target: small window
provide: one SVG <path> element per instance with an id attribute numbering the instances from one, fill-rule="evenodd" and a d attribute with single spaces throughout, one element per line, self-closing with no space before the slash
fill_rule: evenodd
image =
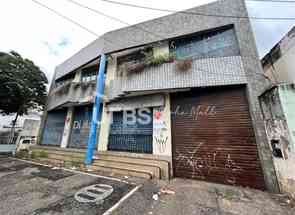
<path id="1" fill-rule="evenodd" d="M 98 65 L 96 65 L 94 66 L 88 67 L 82 70 L 82 82 L 86 82 L 95 81 L 97 76 L 98 70 Z"/>
<path id="2" fill-rule="evenodd" d="M 73 73 L 71 74 L 69 74 L 55 81 L 55 87 L 57 87 L 67 84 L 67 83 L 72 82 L 75 76 L 75 74 Z"/>

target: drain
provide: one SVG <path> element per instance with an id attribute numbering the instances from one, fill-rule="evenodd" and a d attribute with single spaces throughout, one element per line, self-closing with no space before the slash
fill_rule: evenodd
<path id="1" fill-rule="evenodd" d="M 75 194 L 75 198 L 78 202 L 83 203 L 98 203 L 100 202 L 112 194 L 113 190 L 113 187 L 109 185 L 103 184 L 96 184 L 94 185 L 93 185 L 83 188 L 80 190 Z"/>

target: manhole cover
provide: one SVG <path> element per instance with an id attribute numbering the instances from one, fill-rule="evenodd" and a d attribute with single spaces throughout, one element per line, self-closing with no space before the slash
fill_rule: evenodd
<path id="1" fill-rule="evenodd" d="M 83 188 L 80 190 L 75 194 L 75 198 L 78 202 L 83 203 L 99 203 L 103 201 L 106 198 L 111 195 L 113 191 L 113 187 L 109 185 L 103 184 L 97 184 L 93 185 Z"/>

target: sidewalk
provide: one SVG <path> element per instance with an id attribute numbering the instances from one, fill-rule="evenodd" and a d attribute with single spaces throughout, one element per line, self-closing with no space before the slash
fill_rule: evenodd
<path id="1" fill-rule="evenodd" d="M 153 200 L 152 195 L 147 196 L 148 190 L 150 186 L 143 187 L 133 196 L 125 202 L 125 206 L 123 206 L 114 214 L 127 215 L 135 214 L 156 215 L 295 215 L 294 202 L 284 195 L 275 195 L 257 190 L 223 185 L 183 179 L 173 179 L 169 184 L 162 182 L 159 187 L 158 191 L 162 190 L 165 193 L 160 193 L 158 200 Z M 128 210 L 128 206 L 133 207 L 133 208 Z M 135 210 L 136 204 L 138 204 L 138 208 Z M 147 201 L 152 203 L 148 206 Z M 147 207 L 144 209 L 140 207 L 140 206 Z"/>

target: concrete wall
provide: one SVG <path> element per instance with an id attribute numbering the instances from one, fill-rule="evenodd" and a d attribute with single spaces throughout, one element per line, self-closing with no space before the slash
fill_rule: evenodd
<path id="1" fill-rule="evenodd" d="M 287 193 L 294 197 L 295 197 L 295 165 L 294 134 L 295 134 L 294 130 L 295 114 L 294 116 L 295 100 L 295 91 L 293 87 L 289 85 L 281 85 L 281 86 L 273 88 L 265 93 L 260 99 L 261 101 L 261 105 L 263 110 L 268 141 L 270 148 L 272 148 L 272 155 L 280 189 L 282 192 Z M 281 157 L 276 153 L 277 149 L 281 152 Z M 276 147 L 272 146 L 272 142 L 276 142 L 275 146 Z"/>
<path id="2" fill-rule="evenodd" d="M 69 107 L 67 111 L 67 115 L 66 116 L 64 129 L 61 143 L 61 148 L 66 148 L 69 142 L 71 133 L 72 126 L 73 122 L 74 114 L 74 109 L 73 107 Z"/>
<path id="3" fill-rule="evenodd" d="M 269 66 L 265 71 L 265 74 L 275 83 L 295 83 L 295 60 L 294 62 L 295 56 L 295 46 L 293 46 L 275 62 L 274 62 L 273 66 Z M 295 42 L 295 38 L 294 36 L 294 40 Z"/>
<path id="4" fill-rule="evenodd" d="M 153 154 L 156 155 L 165 156 L 169 159 L 172 159 L 172 147 L 171 126 L 171 121 L 170 102 L 170 98 L 169 94 L 165 94 L 165 105 L 166 106 L 162 107 L 153 108 Z"/>
<path id="5" fill-rule="evenodd" d="M 289 130 L 292 151 L 295 153 L 295 85 L 281 85 L 279 88 L 279 93 L 283 111 L 285 116 L 288 127 L 288 132 Z"/>
<path id="6" fill-rule="evenodd" d="M 294 62 L 295 56 L 295 27 L 293 27 L 283 38 L 263 59 L 265 74 L 275 83 L 295 83 L 295 60 Z"/>

